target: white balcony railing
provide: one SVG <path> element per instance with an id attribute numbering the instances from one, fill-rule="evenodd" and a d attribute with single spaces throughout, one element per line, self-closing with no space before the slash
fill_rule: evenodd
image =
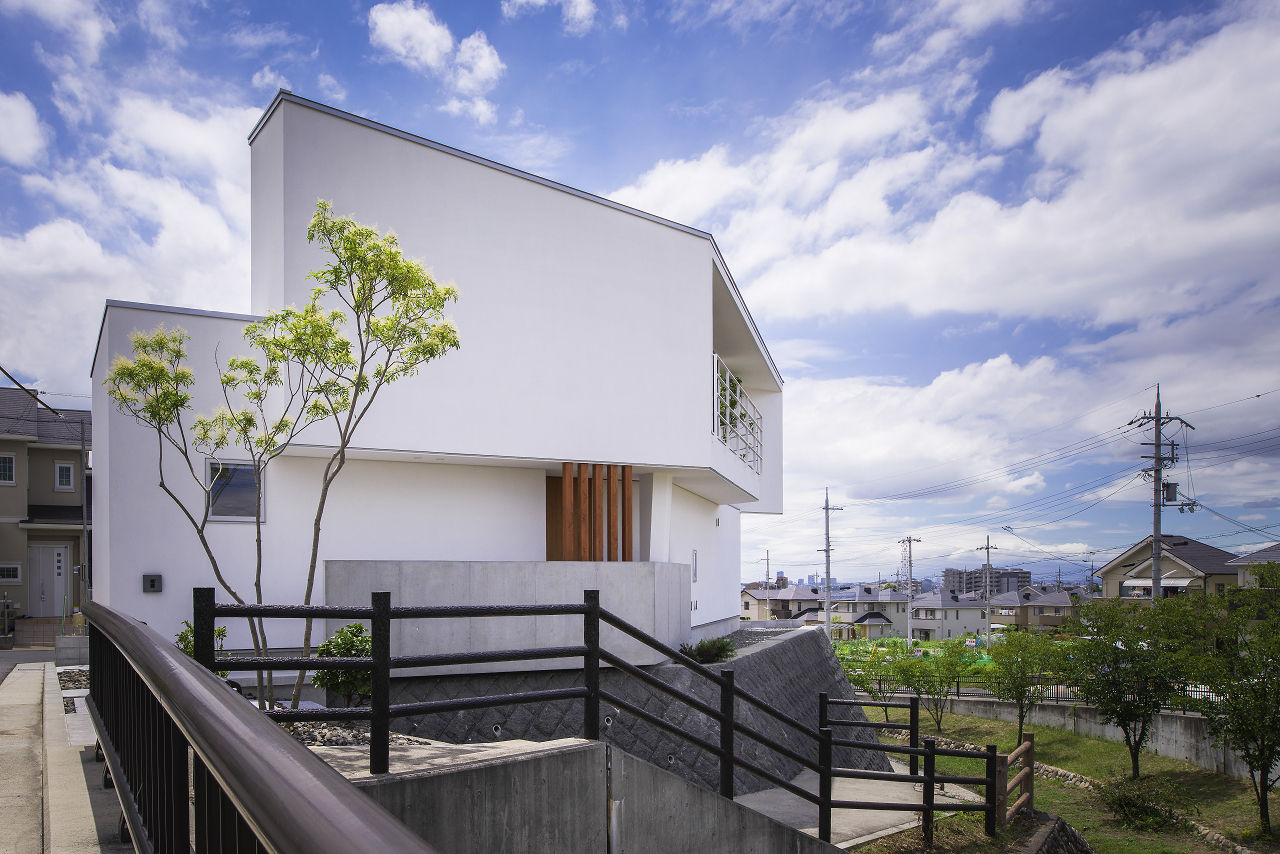
<path id="1" fill-rule="evenodd" d="M 720 441 L 757 473 L 762 472 L 762 420 L 760 412 L 746 392 L 741 380 L 728 368 L 718 355 L 713 355 L 715 377 L 713 422 L 715 434 Z"/>

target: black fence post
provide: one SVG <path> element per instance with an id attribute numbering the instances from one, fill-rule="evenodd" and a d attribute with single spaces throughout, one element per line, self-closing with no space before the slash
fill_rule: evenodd
<path id="1" fill-rule="evenodd" d="M 818 759 L 820 771 L 819 788 L 819 838 L 826 843 L 831 841 L 832 781 L 832 730 L 828 727 L 824 726 L 819 728 L 819 755 Z"/>
<path id="2" fill-rule="evenodd" d="M 210 671 L 215 671 L 214 628 L 215 619 L 214 610 L 214 589 L 209 587 L 198 587 L 192 589 L 193 603 L 193 656 L 196 662 Z"/>
<path id="3" fill-rule="evenodd" d="M 729 669 L 720 671 L 722 679 L 720 701 L 721 718 L 720 723 L 720 780 L 719 784 L 720 794 L 724 797 L 732 799 L 734 794 L 734 774 L 735 762 L 734 751 L 735 679 L 733 670 Z"/>
<path id="4" fill-rule="evenodd" d="M 996 812 L 998 804 L 1002 800 L 1001 793 L 997 791 L 998 763 L 998 757 L 996 745 L 990 743 L 986 748 L 986 769 L 985 824 L 984 829 L 987 836 L 992 837 L 996 836 L 997 827 L 1003 817 L 997 817 Z"/>
<path id="5" fill-rule="evenodd" d="M 600 602 L 598 590 L 584 590 L 584 602 L 587 607 L 583 627 L 584 645 L 587 650 L 584 660 L 584 685 L 588 694 L 584 699 L 584 738 L 591 740 L 600 740 Z"/>
<path id="6" fill-rule="evenodd" d="M 934 840 L 934 817 L 935 739 L 925 739 L 923 801 L 922 824 L 925 846 L 931 850 Z"/>
<path id="7" fill-rule="evenodd" d="M 389 769 L 389 724 L 390 638 L 390 592 L 383 591 L 370 594 L 373 613 L 371 624 L 372 650 L 372 678 L 369 770 L 371 774 L 386 774 Z"/>
<path id="8" fill-rule="evenodd" d="M 919 749 L 919 696 L 914 696 L 909 699 L 909 746 L 914 749 Z M 919 775 L 919 757 L 913 753 L 909 758 L 909 773 L 913 776 Z"/>

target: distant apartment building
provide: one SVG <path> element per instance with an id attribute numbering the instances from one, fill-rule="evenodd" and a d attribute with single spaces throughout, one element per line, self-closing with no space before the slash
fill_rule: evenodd
<path id="1" fill-rule="evenodd" d="M 1030 570 L 991 567 L 985 564 L 981 568 L 966 570 L 948 568 L 943 571 L 942 590 L 959 594 L 978 593 L 989 597 L 1017 591 L 1032 584 Z"/>

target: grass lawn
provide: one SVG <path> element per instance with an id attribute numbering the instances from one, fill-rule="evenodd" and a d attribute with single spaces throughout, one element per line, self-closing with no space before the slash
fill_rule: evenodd
<path id="1" fill-rule="evenodd" d="M 1257 809 L 1249 782 L 1223 776 L 1180 760 L 1143 752 L 1141 760 L 1141 774 L 1165 777 L 1190 794 L 1201 810 L 1197 820 L 1259 852 L 1280 854 L 1280 841 L 1253 839 L 1257 824 Z M 1037 809 L 1060 815 L 1080 832 L 1100 854 L 1136 852 L 1195 852 L 1216 850 L 1183 833 L 1148 834 L 1130 830 L 1117 825 L 1089 791 L 1037 778 L 1035 784 Z M 1125 745 L 1043 727 L 1028 729 L 1035 733 L 1037 761 L 1100 779 L 1129 772 L 1129 757 Z M 995 744 L 1001 752 L 1007 753 L 1016 745 L 1016 724 L 950 714 L 943 717 L 943 733 L 946 737 L 980 745 Z M 980 774 L 979 765 L 975 760 L 938 759 L 939 770 L 959 774 Z M 921 729 L 922 738 L 936 732 L 931 720 L 924 718 Z M 1273 816 L 1280 814 L 1280 797 L 1272 793 L 1270 807 Z M 883 709 L 866 708 L 869 719 L 883 719 Z M 890 718 L 906 722 L 906 710 L 890 710 Z M 981 821 L 976 827 L 981 835 Z"/>

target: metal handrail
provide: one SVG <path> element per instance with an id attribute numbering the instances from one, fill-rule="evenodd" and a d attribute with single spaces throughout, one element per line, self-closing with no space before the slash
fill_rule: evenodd
<path id="1" fill-rule="evenodd" d="M 369 798 L 361 797 L 349 781 L 229 689 L 220 679 L 201 667 L 150 628 L 97 602 L 84 603 L 87 620 L 121 653 L 180 731 L 266 850 L 283 854 L 344 854 L 353 850 L 380 850 L 429 854 L 433 849 L 387 811 Z"/>

